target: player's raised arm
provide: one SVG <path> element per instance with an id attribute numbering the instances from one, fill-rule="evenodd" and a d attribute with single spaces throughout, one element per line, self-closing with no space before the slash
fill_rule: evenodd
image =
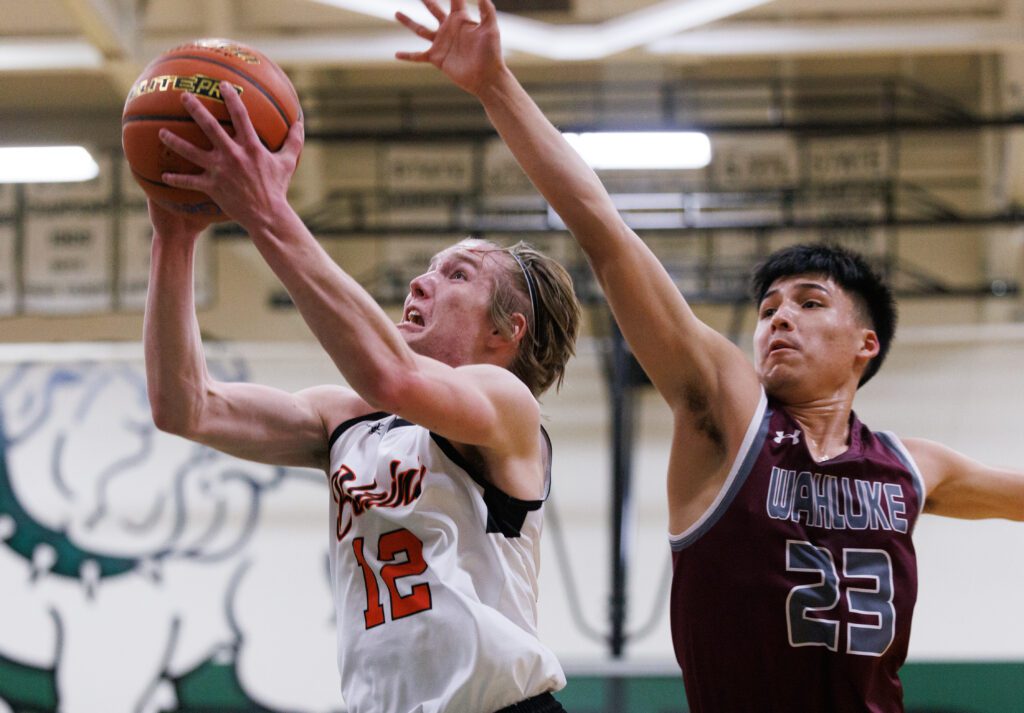
<path id="1" fill-rule="evenodd" d="M 1024 471 L 987 466 L 945 446 L 929 440 L 908 438 L 903 441 L 921 470 L 927 493 L 924 512 L 951 517 L 966 519 L 1002 518 L 1024 522 Z"/>
<path id="2" fill-rule="evenodd" d="M 464 0 L 453 0 L 448 14 L 433 0 L 423 2 L 440 23 L 437 29 L 428 28 L 399 13 L 400 22 L 432 45 L 424 51 L 398 53 L 400 60 L 433 63 L 459 87 L 479 98 L 493 124 L 533 183 L 558 213 L 586 253 L 626 339 L 655 386 L 674 409 L 701 415 L 686 422 L 697 424 L 709 415 L 713 421 L 729 421 L 728 431 L 739 434 L 753 412 L 760 394 L 756 375 L 740 350 L 696 317 L 655 255 L 620 217 L 601 181 L 549 122 L 502 60 L 495 8 L 489 0 L 480 1 L 481 20 L 477 23 L 467 15 Z"/>
<path id="3" fill-rule="evenodd" d="M 182 96 L 187 108 L 214 145 L 206 152 L 166 131 L 160 136 L 169 147 L 205 170 L 199 175 L 165 175 L 165 182 L 178 187 L 203 191 L 248 231 L 258 249 L 284 285 L 308 325 L 351 386 L 372 408 L 394 413 L 458 442 L 506 453 L 528 452 L 538 457 L 539 408 L 529 389 L 505 369 L 499 367 L 517 348 L 526 331 L 526 318 L 520 313 L 507 334 L 487 329 L 475 335 L 472 348 L 483 361 L 433 358 L 416 353 L 371 295 L 328 256 L 287 202 L 287 188 L 302 142 L 301 126 L 296 123 L 282 149 L 274 154 L 261 145 L 242 102 L 233 91 L 223 92 L 236 134 L 230 137 L 204 107 L 187 94 Z M 465 249 L 439 259 L 413 286 L 413 302 L 421 292 L 425 303 L 439 283 L 476 285 L 491 279 L 485 255 Z M 402 329 L 431 331 L 435 325 L 426 307 L 403 321 Z M 451 342 L 465 342 L 464 332 Z"/>
<path id="4" fill-rule="evenodd" d="M 338 387 L 320 388 L 294 394 L 255 384 L 218 382 L 208 373 L 194 309 L 193 268 L 196 239 L 203 225 L 188 217 L 168 211 L 151 202 L 150 213 L 154 229 L 151 270 L 144 325 L 144 339 L 147 385 L 154 421 L 159 428 L 243 458 L 272 464 L 328 468 L 328 426 L 320 414 L 343 417 L 347 409 L 358 410 L 355 395 Z"/>

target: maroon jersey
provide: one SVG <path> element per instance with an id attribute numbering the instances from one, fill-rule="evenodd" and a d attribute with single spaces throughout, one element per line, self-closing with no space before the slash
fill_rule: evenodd
<path id="1" fill-rule="evenodd" d="M 894 435 L 872 432 L 851 414 L 849 449 L 835 458 L 817 464 L 809 454 L 801 427 L 779 404 L 763 398 L 725 484 L 707 513 L 684 533 L 671 536 L 674 569 L 671 597 L 671 624 L 676 657 L 682 669 L 689 705 L 696 713 L 774 712 L 799 713 L 891 712 L 904 710 L 898 671 L 906 656 L 917 589 L 916 559 L 911 534 L 924 502 L 923 481 L 910 455 Z"/>

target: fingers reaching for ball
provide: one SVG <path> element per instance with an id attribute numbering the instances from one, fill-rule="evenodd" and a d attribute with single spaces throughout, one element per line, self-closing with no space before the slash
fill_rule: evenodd
<path id="1" fill-rule="evenodd" d="M 222 96 L 230 122 L 219 121 L 199 99 L 187 94 L 182 97 L 182 104 L 209 141 L 212 148 L 204 149 L 166 129 L 160 130 L 159 139 L 170 149 L 202 170 L 198 173 L 165 173 L 160 177 L 168 186 L 204 193 L 212 199 L 224 213 L 245 227 L 265 222 L 270 214 L 287 204 L 287 190 L 302 148 L 304 134 L 301 120 L 294 121 L 278 151 L 271 151 L 262 141 L 254 128 L 248 110 L 234 87 L 222 81 Z"/>
<path id="2" fill-rule="evenodd" d="M 227 82 L 221 81 L 221 94 L 228 111 L 235 133 L 235 138 L 244 144 L 260 143 L 248 111 L 242 101 L 239 93 L 234 86 Z"/>
<path id="3" fill-rule="evenodd" d="M 177 154 L 201 168 L 205 168 L 207 161 L 207 156 L 208 152 L 198 147 L 174 133 L 166 128 L 159 129 L 159 138 L 161 142 Z M 169 173 L 165 175 L 174 175 Z"/>
<path id="4" fill-rule="evenodd" d="M 195 95 L 189 92 L 182 92 L 181 99 L 184 108 L 214 146 L 222 149 L 226 147 L 231 140 L 227 133 L 218 121 Z"/>
<path id="5" fill-rule="evenodd" d="M 188 92 L 181 93 L 181 102 L 188 114 L 201 130 L 213 147 L 209 150 L 205 150 L 165 128 L 159 130 L 159 140 L 177 154 L 199 167 L 208 171 L 217 169 L 218 152 L 229 152 L 238 143 L 260 143 L 254 129 L 248 113 L 235 88 L 226 81 L 220 81 L 220 93 L 229 115 L 234 136 L 230 135 L 204 104 L 194 95 Z M 166 172 L 161 178 L 171 186 L 197 189 L 202 183 L 197 175 Z"/>
<path id="6" fill-rule="evenodd" d="M 122 145 L 132 174 L 147 195 L 166 208 L 188 215 L 201 215 L 217 221 L 226 219 L 218 205 L 201 191 L 180 187 L 193 181 L 163 178 L 218 169 L 223 157 L 215 152 L 234 146 L 266 146 L 273 150 L 280 149 L 302 114 L 296 91 L 283 70 L 255 48 L 225 39 L 198 39 L 165 51 L 146 67 L 133 84 L 122 114 Z M 298 152 L 290 147 L 288 163 L 295 164 Z M 184 140 L 167 138 L 167 130 Z"/>

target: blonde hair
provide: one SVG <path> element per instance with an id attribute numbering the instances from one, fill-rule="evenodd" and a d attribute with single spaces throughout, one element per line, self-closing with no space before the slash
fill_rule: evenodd
<path id="1" fill-rule="evenodd" d="M 574 355 L 582 311 L 574 290 L 571 276 L 557 261 L 522 241 L 504 249 L 488 240 L 483 242 L 508 255 L 508 260 L 501 260 L 491 300 L 490 316 L 501 335 L 512 337 L 514 313 L 521 313 L 526 317 L 527 332 L 520 341 L 517 354 L 509 369 L 527 385 L 535 396 L 544 393 L 552 384 L 561 387 L 568 359 Z"/>

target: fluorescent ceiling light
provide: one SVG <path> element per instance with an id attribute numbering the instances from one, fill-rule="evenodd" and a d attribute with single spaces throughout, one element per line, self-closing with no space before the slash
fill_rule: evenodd
<path id="1" fill-rule="evenodd" d="M 711 161 L 711 146 L 708 136 L 699 132 L 596 132 L 579 134 L 565 133 L 565 138 L 590 166 L 596 169 L 694 169 L 706 167 Z"/>
<path id="2" fill-rule="evenodd" d="M 99 166 L 85 148 L 78 146 L 47 146 L 45 147 L 0 147 L 0 183 L 78 182 L 91 180 L 99 174 Z"/>
<path id="3" fill-rule="evenodd" d="M 0 41 L 0 71 L 35 71 L 61 69 L 99 69 L 103 63 L 103 56 L 99 50 L 84 40 L 45 39 L 31 40 L 23 40 L 5 38 Z"/>

